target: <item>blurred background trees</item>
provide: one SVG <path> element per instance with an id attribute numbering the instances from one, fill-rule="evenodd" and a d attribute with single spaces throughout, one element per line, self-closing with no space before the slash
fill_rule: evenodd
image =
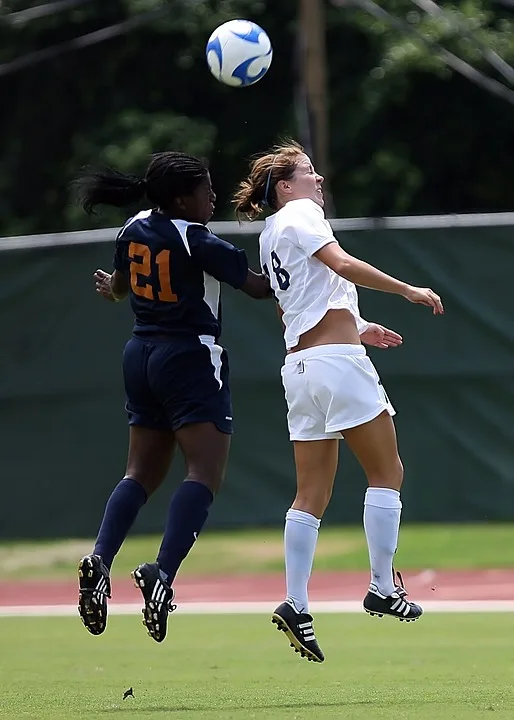
<path id="1" fill-rule="evenodd" d="M 0 234 L 7 235 L 55 231 L 119 224 L 126 213 L 106 212 L 91 221 L 74 205 L 69 183 L 82 165 L 112 164 L 129 171 L 143 170 L 152 151 L 173 148 L 208 157 L 218 198 L 217 219 L 231 219 L 230 194 L 247 167 L 247 159 L 288 134 L 304 142 L 327 177 L 332 197 L 331 215 L 344 216 L 414 214 L 511 210 L 514 107 L 449 69 L 427 45 L 352 3 L 337 6 L 326 0 L 61 0 L 43 5 L 41 0 L 3 0 L 0 5 L 0 81 L 2 104 L 0 119 Z M 220 85 L 209 73 L 203 56 L 207 38 L 217 25 L 236 16 L 251 19 L 266 29 L 274 45 L 274 60 L 268 75 L 253 87 L 238 90 Z M 451 18 L 470 23 L 477 36 L 510 63 L 514 61 L 513 4 L 466 0 L 443 5 Z M 408 0 L 385 0 L 379 4 L 430 41 L 436 41 L 493 78 L 501 79 L 474 44 L 457 32 L 452 21 L 430 17 Z"/>

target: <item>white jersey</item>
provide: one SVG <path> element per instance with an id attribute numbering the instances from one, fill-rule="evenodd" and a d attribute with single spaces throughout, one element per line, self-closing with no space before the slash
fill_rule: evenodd
<path id="1" fill-rule="evenodd" d="M 261 267 L 270 279 L 271 286 L 282 310 L 285 329 L 284 337 L 287 350 L 295 347 L 298 343 L 300 336 L 318 324 L 330 309 L 347 309 L 353 314 L 360 335 L 369 324 L 360 317 L 357 290 L 354 284 L 338 275 L 313 255 L 324 246 L 337 241 L 321 207 L 309 198 L 289 201 L 284 207 L 268 218 L 259 239 Z"/>

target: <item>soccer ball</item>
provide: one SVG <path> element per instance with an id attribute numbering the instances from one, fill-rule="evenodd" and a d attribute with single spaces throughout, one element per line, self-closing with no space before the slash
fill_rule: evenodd
<path id="1" fill-rule="evenodd" d="M 245 20 L 238 19 L 227 22 L 218 27 L 209 38 L 206 48 L 206 54 L 207 62 L 211 72 L 218 81 L 227 85 L 235 87 L 242 87 L 254 84 L 262 78 L 269 69 L 272 59 L 272 49 L 270 39 L 264 30 L 255 23 Z"/>

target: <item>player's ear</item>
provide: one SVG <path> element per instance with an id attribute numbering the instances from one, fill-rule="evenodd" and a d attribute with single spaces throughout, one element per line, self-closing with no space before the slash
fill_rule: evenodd
<path id="1" fill-rule="evenodd" d="M 291 191 L 291 184 L 286 180 L 279 180 L 276 185 L 277 190 L 278 190 L 284 194 L 288 195 Z"/>
<path id="2" fill-rule="evenodd" d="M 180 212 L 182 212 L 186 211 L 187 206 L 185 201 L 183 197 L 176 197 L 174 203 L 175 201 L 175 205 Z"/>

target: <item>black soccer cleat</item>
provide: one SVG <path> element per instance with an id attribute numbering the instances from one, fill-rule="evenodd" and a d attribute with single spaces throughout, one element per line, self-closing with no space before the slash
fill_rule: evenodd
<path id="1" fill-rule="evenodd" d="M 284 632 L 290 641 L 291 646 L 297 653 L 311 661 L 320 663 L 324 661 L 325 657 L 315 637 L 313 627 L 313 619 L 311 615 L 306 613 L 298 613 L 289 602 L 284 602 L 277 607 L 272 616 L 272 623 L 277 625 L 277 629 Z"/>
<path id="2" fill-rule="evenodd" d="M 364 610 L 372 616 L 382 617 L 384 615 L 389 615 L 397 618 L 401 621 L 412 622 L 418 619 L 423 614 L 423 610 L 420 606 L 405 599 L 407 595 L 402 576 L 399 572 L 395 572 L 393 567 L 393 577 L 396 587 L 392 595 L 386 596 L 380 593 L 376 585 L 371 584 L 363 603 Z M 395 582 L 397 577 L 398 583 Z"/>
<path id="3" fill-rule="evenodd" d="M 91 554 L 84 557 L 80 560 L 78 568 L 79 584 L 79 598 L 78 611 L 84 625 L 89 632 L 94 635 L 100 635 L 105 631 L 107 622 L 107 599 L 111 597 L 111 587 L 109 570 L 98 555 Z"/>
<path id="4" fill-rule="evenodd" d="M 161 642 L 166 638 L 168 615 L 177 608 L 173 603 L 174 591 L 161 577 L 158 563 L 146 563 L 137 567 L 131 574 L 136 586 L 141 590 L 145 603 L 143 611 L 143 624 L 147 629 L 149 635 L 157 642 Z"/>

